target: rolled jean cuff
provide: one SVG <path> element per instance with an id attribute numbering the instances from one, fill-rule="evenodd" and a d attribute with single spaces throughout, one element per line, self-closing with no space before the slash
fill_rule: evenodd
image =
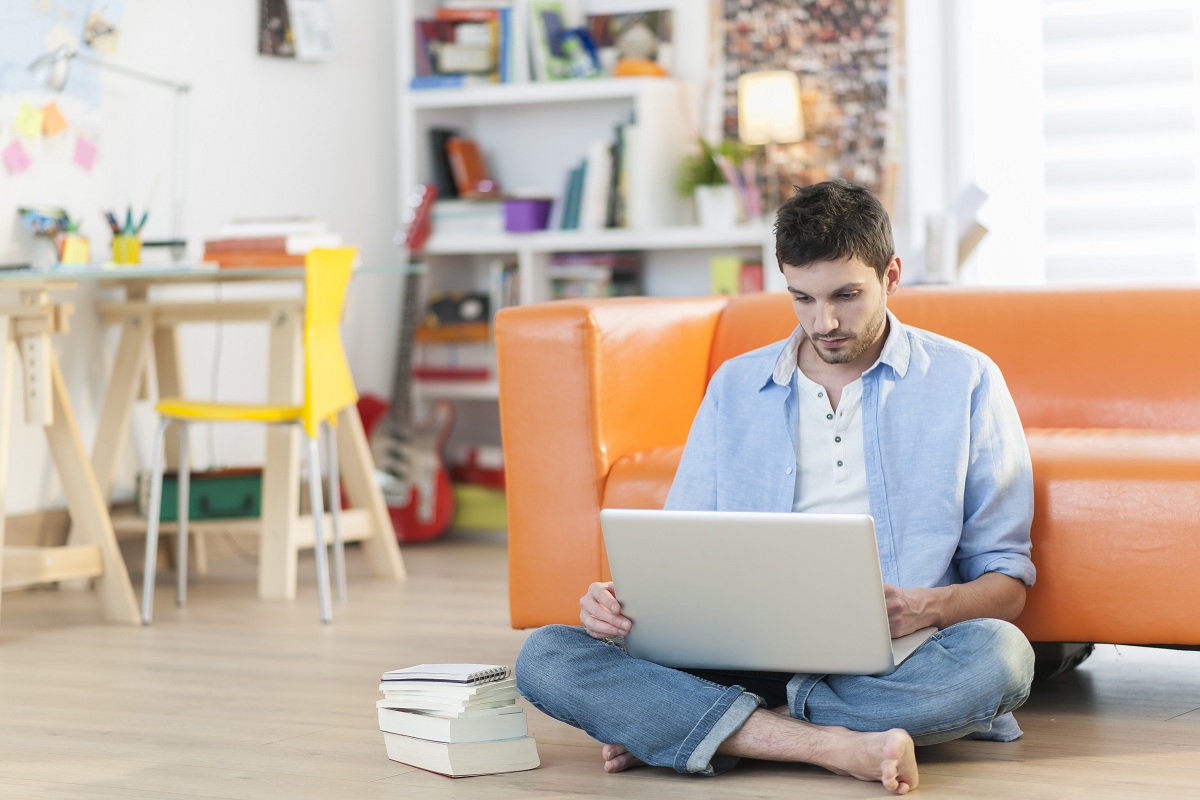
<path id="1" fill-rule="evenodd" d="M 677 761 L 676 770 L 680 772 L 695 773 L 711 776 L 732 768 L 739 761 L 739 757 L 716 754 L 718 747 L 744 724 L 753 712 L 765 703 L 762 698 L 735 686 L 728 688 L 693 729 L 679 750 L 682 765 Z M 692 745 L 698 736 L 699 741 Z"/>
<path id="2" fill-rule="evenodd" d="M 799 720 L 808 721 L 804 711 L 809 696 L 816 685 L 827 676 L 819 674 L 796 673 L 786 686 L 786 694 L 790 716 Z"/>

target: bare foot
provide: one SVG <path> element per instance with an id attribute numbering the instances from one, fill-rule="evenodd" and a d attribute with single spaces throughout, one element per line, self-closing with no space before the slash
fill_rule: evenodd
<path id="1" fill-rule="evenodd" d="M 645 766 L 643 762 L 628 752 L 621 744 L 605 744 L 602 748 L 602 756 L 604 760 L 604 768 L 606 772 L 613 773 L 640 766 Z"/>
<path id="2" fill-rule="evenodd" d="M 861 733 L 845 731 L 845 741 L 829 753 L 828 760 L 814 762 L 836 773 L 854 777 L 866 781 L 880 781 L 884 788 L 897 794 L 905 794 L 918 786 L 919 779 L 913 742 L 908 733 L 900 728 L 879 733 Z"/>

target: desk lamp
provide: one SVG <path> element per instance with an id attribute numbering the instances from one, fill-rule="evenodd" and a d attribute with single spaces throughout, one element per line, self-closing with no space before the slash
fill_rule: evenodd
<path id="1" fill-rule="evenodd" d="M 800 85 L 796 73 L 781 70 L 740 74 L 738 81 L 738 131 L 740 140 L 746 145 L 765 145 L 768 181 L 768 195 L 764 208 L 774 210 L 782 201 L 779 184 L 778 145 L 801 141 L 805 134 L 800 99 Z"/>
<path id="2" fill-rule="evenodd" d="M 166 243 L 171 247 L 173 260 L 182 260 L 185 241 L 182 235 L 182 218 L 183 214 L 186 147 L 186 116 L 190 85 L 161 78 L 82 53 L 78 49 L 63 45 L 33 61 L 28 68 L 36 80 L 51 90 L 57 92 L 62 90 L 68 81 L 70 62 L 74 59 L 148 83 L 170 89 L 174 92 L 172 143 L 173 154 L 172 165 L 172 198 L 170 242 Z"/>

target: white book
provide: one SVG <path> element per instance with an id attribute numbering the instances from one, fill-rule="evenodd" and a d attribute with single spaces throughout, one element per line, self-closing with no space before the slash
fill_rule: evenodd
<path id="1" fill-rule="evenodd" d="M 485 741 L 518 738 L 528 735 L 527 718 L 523 710 L 516 706 L 510 706 L 492 714 L 474 717 L 441 717 L 388 708 L 377 708 L 380 731 L 433 741 L 449 743 Z"/>
<path id="2" fill-rule="evenodd" d="M 388 671 L 383 674 L 382 681 L 404 680 L 409 681 L 440 681 L 456 683 L 483 683 L 502 680 L 509 676 L 509 667 L 502 665 L 459 663 L 446 663 L 444 664 L 424 664 Z"/>
<path id="3" fill-rule="evenodd" d="M 530 737 L 481 742 L 442 743 L 385 732 L 383 734 L 388 757 L 395 761 L 452 777 L 492 774 L 533 769 L 540 765 L 535 741 Z"/>
<path id="4" fill-rule="evenodd" d="M 218 238 L 238 238 L 284 236 L 295 234 L 327 233 L 328 228 L 325 222 L 315 217 L 297 216 L 274 217 L 236 218 L 219 229 Z"/>
<path id="5" fill-rule="evenodd" d="M 456 702 L 408 697 L 402 697 L 398 698 L 388 697 L 376 702 L 378 707 L 382 707 L 416 711 L 442 716 L 459 716 L 468 711 L 499 708 L 514 705 L 517 699 L 517 695 L 514 691 L 510 696 L 488 700 Z"/>
<path id="6" fill-rule="evenodd" d="M 515 692 L 516 686 L 515 679 L 509 678 L 487 683 L 463 684 L 433 681 L 408 681 L 384 680 L 378 688 L 387 695 L 411 695 L 440 697 L 450 699 L 467 699 Z"/>
<path id="7" fill-rule="evenodd" d="M 612 161 L 609 140 L 597 140 L 588 147 L 586 165 L 579 218 L 579 229 L 584 230 L 599 230 L 605 228 L 609 192 L 611 179 Z"/>

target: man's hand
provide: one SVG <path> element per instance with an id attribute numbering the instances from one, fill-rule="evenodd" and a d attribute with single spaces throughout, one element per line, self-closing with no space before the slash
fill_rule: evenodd
<path id="1" fill-rule="evenodd" d="M 971 619 L 990 618 L 1011 621 L 1019 616 L 1025 604 L 1026 588 L 1021 581 L 1001 573 L 989 572 L 969 583 L 933 588 L 917 588 L 903 589 L 885 583 L 884 592 L 892 639 L 929 626 L 945 629 L 956 623 Z"/>
<path id="2" fill-rule="evenodd" d="M 612 581 L 591 583 L 587 593 L 580 599 L 580 620 L 587 633 L 594 638 L 601 639 L 622 636 L 628 633 L 632 626 L 632 621 L 621 614 L 621 605 L 615 596 Z"/>
<path id="3" fill-rule="evenodd" d="M 890 627 L 891 637 L 896 638 L 926 627 L 937 625 L 930 608 L 932 590 L 922 589 L 903 589 L 885 583 L 884 592 Z"/>

